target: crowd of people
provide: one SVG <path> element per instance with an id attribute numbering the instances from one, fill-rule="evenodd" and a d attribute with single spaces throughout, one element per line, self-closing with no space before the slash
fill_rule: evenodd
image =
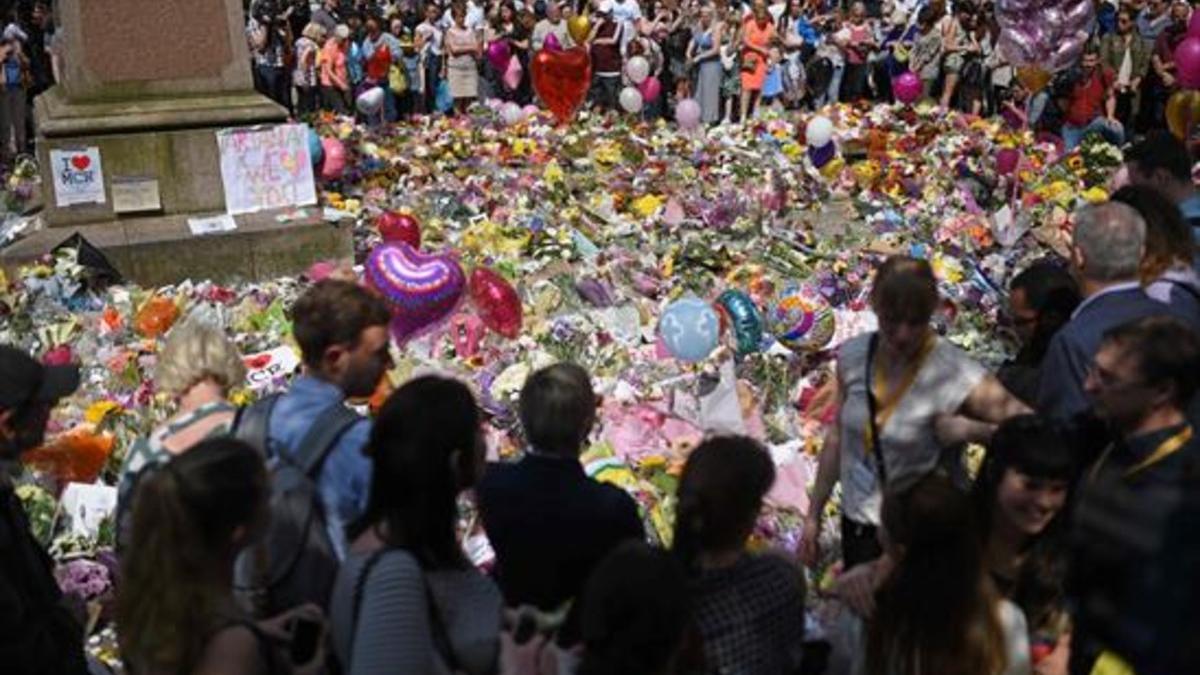
<path id="1" fill-rule="evenodd" d="M 1166 103 L 1178 88 L 1173 51 L 1186 35 L 1191 9 L 1189 3 L 1158 0 L 1098 1 L 1092 37 L 1075 66 L 1050 75 L 1035 64 L 1010 64 L 999 49 L 1001 29 L 991 0 L 957 2 L 897 0 L 836 3 L 829 0 L 801 0 L 740 2 L 687 0 L 561 0 L 417 1 L 326 0 L 314 11 L 304 1 L 257 0 L 248 7 L 247 30 L 258 88 L 299 116 L 322 110 L 354 115 L 356 96 L 378 86 L 384 91 L 383 111 L 367 116 L 393 122 L 409 114 L 464 111 L 471 102 L 493 99 L 529 104 L 537 99 L 531 83 L 531 58 L 541 49 L 583 47 L 589 51 L 592 73 L 589 101 L 595 108 L 620 110 L 619 90 L 642 79 L 631 79 L 624 66 L 642 58 L 661 88 L 638 114 L 651 118 L 670 116 L 677 101 L 695 98 L 704 124 L 738 122 L 766 108 L 815 109 L 832 102 L 893 101 L 892 78 L 909 70 L 920 79 L 924 95 L 944 108 L 977 114 L 1003 114 L 1015 123 L 1058 135 L 1072 148 L 1089 132 L 1097 132 L 1116 143 L 1165 126 Z"/>
<path id="2" fill-rule="evenodd" d="M 565 361 L 532 373 L 523 385 L 517 406 L 526 449 L 516 462 L 488 462 L 482 409 L 467 384 L 435 374 L 418 376 L 398 388 L 368 418 L 346 404 L 369 399 L 392 364 L 386 303 L 353 280 L 328 279 L 310 286 L 291 309 L 292 330 L 304 364 L 286 391 L 239 409 L 227 397 L 245 375 L 241 358 L 223 331 L 194 316 L 172 328 L 156 367 L 156 386 L 178 406 L 174 416 L 131 450 L 122 471 L 117 525 L 121 568 L 115 620 L 129 673 L 464 673 L 625 675 L 853 673 L 919 675 L 1093 674 L 1177 675 L 1200 670 L 1200 545 L 1200 441 L 1194 435 L 1200 379 L 1200 296 L 1187 148 L 1167 133 L 1153 133 L 1127 154 L 1126 184 L 1108 201 L 1077 210 L 1069 258 L 1039 261 L 1012 278 L 1009 317 L 1022 349 L 994 374 L 934 330 L 938 285 L 929 262 L 900 254 L 881 261 L 869 295 L 879 328 L 842 343 L 836 356 L 837 413 L 828 428 L 798 551 L 747 550 L 775 471 L 771 454 L 752 437 L 711 435 L 690 452 L 679 478 L 670 549 L 649 546 L 638 507 L 626 492 L 588 477 L 579 461 L 596 421 L 598 401 L 588 371 Z M 80 386 L 78 366 L 44 366 L 16 348 L 0 347 L 0 445 L 6 468 L 0 488 L 0 656 L 6 673 L 86 673 L 77 618 L 63 605 L 46 553 L 31 533 L 6 467 L 41 441 L 54 404 Z M 809 589 L 804 568 L 826 556 L 825 507 L 840 482 L 840 569 L 829 588 Z M 496 555 L 493 568 L 475 567 L 459 528 L 477 517 Z M 844 607 L 840 621 L 813 635 L 805 606 L 818 592 Z M 962 461 L 966 442 L 987 446 L 983 465 L 972 475 Z"/>

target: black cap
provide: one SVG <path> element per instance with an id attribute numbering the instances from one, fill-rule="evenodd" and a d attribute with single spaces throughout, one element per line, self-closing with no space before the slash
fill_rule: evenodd
<path id="1" fill-rule="evenodd" d="M 46 366 L 38 362 L 23 350 L 7 345 L 0 345 L 0 409 L 14 409 L 32 402 L 45 403 L 53 403 L 73 393 L 80 385 L 80 375 L 78 367 L 73 365 L 57 366 Z"/>

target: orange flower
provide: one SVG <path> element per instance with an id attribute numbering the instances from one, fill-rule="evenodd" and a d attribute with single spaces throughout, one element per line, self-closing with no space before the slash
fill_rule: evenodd
<path id="1" fill-rule="evenodd" d="M 62 483 L 74 482 L 91 483 L 97 479 L 115 445 L 115 436 L 107 432 L 97 434 L 93 429 L 87 426 L 79 426 L 55 438 L 51 443 L 27 453 L 22 458 L 25 463 L 39 470 L 49 473 Z"/>

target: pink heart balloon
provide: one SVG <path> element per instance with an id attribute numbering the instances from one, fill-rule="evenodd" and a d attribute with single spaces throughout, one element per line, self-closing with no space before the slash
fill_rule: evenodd
<path id="1" fill-rule="evenodd" d="M 432 328 L 455 310 L 463 295 L 466 283 L 464 272 L 455 258 L 448 254 L 422 254 L 402 241 L 380 244 L 369 254 L 365 267 L 365 279 L 389 304 L 393 312 L 392 333 L 401 344 Z"/>

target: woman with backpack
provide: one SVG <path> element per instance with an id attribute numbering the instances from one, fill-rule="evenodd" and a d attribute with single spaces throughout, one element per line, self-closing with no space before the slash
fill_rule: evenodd
<path id="1" fill-rule="evenodd" d="M 237 553 L 260 534 L 267 515 L 267 476 L 260 456 L 248 445 L 228 437 L 205 440 L 143 480 L 133 518 L 131 546 L 123 558 L 116 610 L 121 652 L 128 672 L 134 675 L 316 675 L 324 668 L 323 622 L 319 608 L 304 605 L 267 621 L 253 622 L 239 607 L 233 595 L 232 571 Z M 290 655 L 302 656 L 303 664 L 293 664 Z"/>
<path id="2" fill-rule="evenodd" d="M 148 436 L 134 441 L 121 468 L 118 488 L 117 533 L 118 550 L 127 550 L 135 490 L 145 473 L 158 469 L 173 457 L 184 453 L 204 439 L 228 434 L 234 425 L 237 410 L 227 399 L 229 389 L 244 382 L 246 370 L 239 352 L 220 328 L 197 320 L 188 320 L 178 323 L 169 334 L 156 363 L 154 383 L 157 391 L 170 396 L 177 407 L 176 413 Z"/>
<path id="3" fill-rule="evenodd" d="M 468 387 L 457 381 L 429 376 L 415 379 L 397 390 L 381 408 L 365 450 L 374 462 L 369 501 L 364 517 L 351 528 L 352 547 L 336 581 L 331 605 L 335 651 L 348 675 L 383 673 L 462 673 L 478 675 L 492 672 L 497 662 L 503 598 L 494 584 L 473 566 L 457 540 L 458 495 L 473 486 L 483 469 L 483 445 L 477 404 Z"/>

